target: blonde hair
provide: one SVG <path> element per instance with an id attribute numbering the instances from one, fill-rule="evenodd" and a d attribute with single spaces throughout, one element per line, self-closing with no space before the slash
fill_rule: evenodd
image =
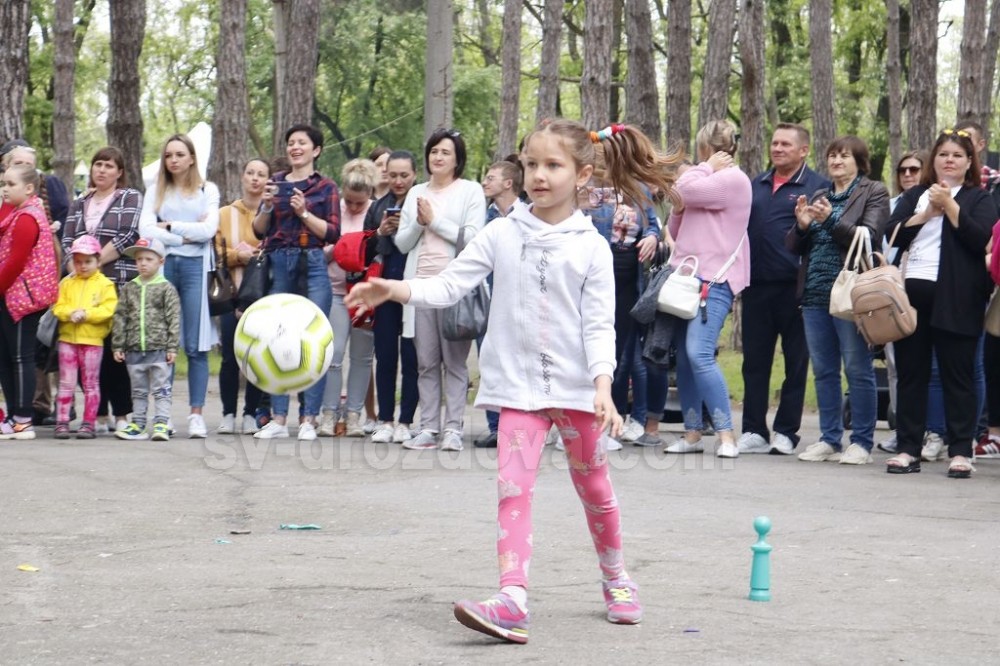
<path id="1" fill-rule="evenodd" d="M 168 188 L 177 188 L 186 194 L 191 194 L 205 184 L 199 173 L 197 157 L 194 144 L 186 134 L 174 134 L 165 141 L 161 150 L 160 165 L 157 182 L 157 191 L 154 211 L 159 212 Z M 181 180 L 184 182 L 175 182 L 172 175 L 167 169 L 163 155 L 168 144 L 175 141 L 183 143 L 191 155 L 193 163 Z"/>
<path id="2" fill-rule="evenodd" d="M 22 163 L 17 165 L 9 166 L 5 169 L 5 173 L 10 174 L 14 174 L 22 184 L 29 184 L 33 186 L 36 195 L 38 194 L 41 181 L 40 173 L 31 165 Z"/>
<path id="3" fill-rule="evenodd" d="M 711 153 L 724 152 L 734 157 L 737 150 L 739 137 L 736 126 L 728 120 L 714 120 L 709 122 L 696 133 L 696 150 L 700 153 L 702 149 L 708 149 Z"/>
<path id="4" fill-rule="evenodd" d="M 341 173 L 341 187 L 346 190 L 357 192 L 369 192 L 373 191 L 378 180 L 378 168 L 372 160 L 366 159 L 354 159 L 345 164 Z"/>

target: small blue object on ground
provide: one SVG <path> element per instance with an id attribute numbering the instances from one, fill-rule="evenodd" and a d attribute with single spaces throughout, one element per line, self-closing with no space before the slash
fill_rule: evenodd
<path id="1" fill-rule="evenodd" d="M 758 541 L 750 548 L 753 552 L 749 599 L 753 601 L 771 601 L 770 584 L 770 552 L 773 548 L 765 540 L 766 535 L 771 529 L 771 520 L 764 516 L 758 516 L 754 521 L 754 528 L 758 535 Z"/>

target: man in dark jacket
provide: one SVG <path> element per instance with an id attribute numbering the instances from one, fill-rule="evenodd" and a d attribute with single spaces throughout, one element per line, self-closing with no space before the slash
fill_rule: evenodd
<path id="1" fill-rule="evenodd" d="M 782 123 L 776 126 L 770 145 L 772 168 L 752 181 L 753 196 L 748 231 L 751 262 L 751 285 L 742 292 L 742 328 L 744 397 L 742 431 L 738 446 L 741 453 L 758 453 L 791 454 L 799 440 L 808 365 L 808 350 L 796 291 L 800 258 L 785 248 L 784 237 L 796 222 L 794 211 L 797 198 L 801 195 L 809 197 L 818 190 L 829 186 L 829 182 L 805 165 L 810 143 L 809 131 L 799 125 Z M 778 409 L 773 422 L 773 436 L 769 431 L 767 424 L 771 372 L 775 348 L 780 335 L 785 371 Z"/>

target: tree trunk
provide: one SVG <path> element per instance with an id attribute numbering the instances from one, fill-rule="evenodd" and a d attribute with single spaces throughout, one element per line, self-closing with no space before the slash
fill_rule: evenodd
<path id="1" fill-rule="evenodd" d="M 597 130 L 605 126 L 611 121 L 609 117 L 610 103 L 610 83 L 613 33 L 612 28 L 614 0 L 591 0 L 585 4 L 585 37 L 584 60 L 581 81 L 581 102 L 583 123 L 588 129 Z"/>
<path id="2" fill-rule="evenodd" d="M 73 192 L 75 128 L 74 96 L 75 74 L 74 0 L 57 0 L 55 5 L 54 38 L 55 43 L 53 88 L 54 92 L 53 109 L 53 158 L 51 164 L 53 171 L 66 186 L 68 192 Z"/>
<path id="3" fill-rule="evenodd" d="M 317 54 L 320 17 L 320 0 L 273 0 L 275 13 L 276 71 L 277 117 L 274 129 L 274 150 L 276 154 L 283 154 L 283 134 L 288 127 L 300 123 L 312 124 L 317 64 Z"/>
<path id="4" fill-rule="evenodd" d="M 900 13 L 899 0 L 887 0 L 887 45 L 886 68 L 888 95 L 888 129 L 890 162 L 891 168 L 895 168 L 902 154 L 902 108 L 901 85 L 902 77 L 900 39 Z"/>
<path id="5" fill-rule="evenodd" d="M 622 34 L 624 15 L 624 0 L 614 0 L 613 6 L 612 23 L 611 67 L 609 81 L 609 104 L 607 118 L 613 122 L 619 122 L 622 116 L 621 107 L 621 88 L 619 84 L 621 80 L 622 54 Z"/>
<path id="6" fill-rule="evenodd" d="M 232 201 L 242 195 L 241 182 L 242 168 L 247 156 L 247 129 L 250 125 L 246 78 L 245 38 L 248 0 L 221 0 L 220 7 L 218 52 L 216 62 L 216 78 L 217 92 L 212 123 L 212 144 L 207 173 L 209 179 L 217 185 L 224 203 Z"/>
<path id="7" fill-rule="evenodd" d="M 625 122 L 638 126 L 656 145 L 662 142 L 659 102 L 653 48 L 653 35 L 649 4 L 648 0 L 626 0 L 626 24 L 628 68 L 626 83 L 626 105 Z"/>
<path id="8" fill-rule="evenodd" d="M 828 144 L 835 138 L 837 130 L 834 102 L 833 62 L 831 33 L 832 27 L 832 0 L 809 0 L 810 68 L 812 79 L 813 151 L 815 165 L 819 171 L 826 172 L 824 154 Z"/>
<path id="9" fill-rule="evenodd" d="M 536 123 L 555 116 L 558 102 L 561 30 L 564 5 L 564 0 L 546 0 L 544 8 L 544 20 L 542 26 L 542 45 L 539 82 L 537 94 Z"/>
<path id="10" fill-rule="evenodd" d="M 487 0 L 477 0 L 476 4 L 477 10 L 479 38 L 479 47 L 484 59 L 484 65 L 487 67 L 499 64 L 497 56 L 498 56 L 493 40 L 491 25 L 490 2 Z M 510 3 L 505 1 L 505 21 L 506 17 L 507 7 Z"/>
<path id="11" fill-rule="evenodd" d="M 735 24 L 736 0 L 712 0 L 709 14 L 708 39 L 698 122 L 699 129 L 711 120 L 726 119 L 728 110 L 728 90 L 730 67 L 732 55 Z"/>
<path id="12" fill-rule="evenodd" d="M 29 44 L 28 37 L 31 19 L 29 0 L 4 0 L 0 5 L 0 141 L 4 142 L 23 136 L 23 117 L 24 99 L 29 73 L 28 54 Z"/>
<path id="13" fill-rule="evenodd" d="M 665 107 L 666 125 L 666 146 L 678 145 L 688 152 L 691 144 L 691 108 L 692 98 L 691 91 L 692 75 L 691 62 L 692 40 L 692 9 L 691 0 L 673 0 L 668 3 L 668 25 L 666 99 Z"/>
<path id="14" fill-rule="evenodd" d="M 108 144 L 116 147 L 123 153 L 128 184 L 144 191 L 141 171 L 143 154 L 143 122 L 140 104 L 140 85 L 139 62 L 144 38 L 146 19 L 146 9 L 145 0 L 117 0 L 109 3 L 110 12 L 111 73 L 108 88 L 108 116 L 106 127 Z"/>
<path id="15" fill-rule="evenodd" d="M 766 141 L 764 136 L 765 92 L 765 43 L 764 0 L 743 0 L 742 12 L 740 13 L 739 44 L 742 68 L 741 107 L 741 139 L 739 149 L 740 167 L 752 178 L 764 170 L 764 148 Z"/>
<path id="16" fill-rule="evenodd" d="M 518 128 L 520 96 L 521 29 L 522 25 L 522 0 L 505 0 L 503 23 L 501 98 L 499 122 L 499 135 L 496 159 L 500 159 L 516 151 L 518 138 Z"/>
<path id="17" fill-rule="evenodd" d="M 937 31 L 939 6 L 937 0 L 911 0 L 911 22 L 909 40 L 910 61 L 906 104 L 909 136 L 908 146 L 912 149 L 928 149 L 932 146 L 936 136 L 937 54 Z"/>
<path id="18" fill-rule="evenodd" d="M 983 85 L 980 90 L 981 97 L 980 108 L 984 114 L 981 122 L 987 135 L 983 137 L 989 142 L 989 121 L 993 113 L 993 84 L 996 71 L 997 60 L 993 57 L 983 58 Z M 989 24 L 984 51 L 987 54 L 996 54 L 1000 48 L 1000 0 L 992 0 Z"/>
<path id="19" fill-rule="evenodd" d="M 983 80 L 985 62 L 988 58 L 983 57 L 986 43 L 986 36 L 984 28 L 986 24 L 986 0 L 965 0 L 964 7 L 963 30 L 961 41 L 957 105 L 957 121 L 972 121 L 982 124 L 984 116 L 981 106 L 982 97 L 981 92 L 984 85 L 989 89 L 991 85 Z M 995 51 L 991 60 L 997 60 Z"/>
<path id="20" fill-rule="evenodd" d="M 452 67 L 454 29 L 453 4 L 452 0 L 427 0 L 427 35 L 425 73 L 424 128 L 425 141 L 435 129 L 442 127 L 451 127 L 453 121 L 454 81 Z"/>

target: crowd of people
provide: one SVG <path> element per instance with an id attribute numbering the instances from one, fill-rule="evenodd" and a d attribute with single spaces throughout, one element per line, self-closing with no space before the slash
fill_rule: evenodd
<path id="1" fill-rule="evenodd" d="M 466 626 L 518 644 L 528 640 L 527 577 L 532 547 L 531 502 L 541 449 L 552 440 L 565 450 L 598 555 L 609 621 L 628 625 L 642 620 L 637 586 L 625 569 L 617 504 L 608 474 L 607 451 L 628 443 L 683 454 L 703 452 L 713 431 L 719 458 L 766 453 L 852 465 L 871 464 L 879 399 L 874 359 L 884 355 L 897 432 L 877 445 L 893 454 L 885 463 L 888 474 L 919 473 L 922 462 L 948 458 L 948 477 L 970 478 L 974 456 L 1000 456 L 1000 339 L 984 332 L 984 314 L 1000 273 L 997 174 L 980 161 L 987 155 L 982 128 L 970 123 L 942 131 L 928 151 L 907 152 L 894 167 L 893 194 L 873 176 L 868 146 L 856 136 L 837 137 L 824 151 L 826 177 L 809 168 L 810 134 L 800 124 L 777 124 L 770 142 L 771 167 L 751 180 L 735 164 L 741 135 L 730 121 L 710 121 L 696 134 L 694 159 L 659 151 L 638 129 L 619 124 L 595 132 L 559 118 L 542 124 L 525 138 L 519 153 L 489 166 L 481 184 L 466 178 L 467 151 L 460 131 L 439 128 L 423 146 L 424 182 L 418 182 L 418 160 L 409 152 L 381 147 L 345 165 L 337 182 L 316 170 L 324 136 L 308 124 L 287 128 L 283 156 L 251 159 L 243 166 L 241 197 L 223 207 L 217 187 L 200 176 L 195 145 L 180 133 L 164 141 L 157 180 L 142 194 L 127 183 L 121 151 L 107 146 L 93 154 L 87 188 L 71 204 L 60 181 L 38 171 L 33 150 L 19 139 L 0 148 L 3 196 L 0 223 L 0 379 L 6 403 L 0 439 L 34 439 L 36 426 L 51 425 L 57 440 L 112 433 L 119 439 L 168 441 L 175 430 L 170 416 L 176 357 L 183 350 L 188 369 L 187 437 L 207 438 L 206 410 L 220 434 L 244 433 L 263 440 L 289 438 L 290 395 L 267 395 L 247 381 L 240 411 L 241 380 L 233 340 L 243 303 L 213 318 L 206 286 L 217 261 L 225 264 L 238 287 L 250 265 L 265 255 L 271 267 L 267 293 L 299 293 L 329 314 L 335 342 L 330 371 L 298 396 L 297 438 L 364 437 L 413 449 L 462 450 L 472 340 L 447 335 L 445 309 L 485 282 L 492 290 L 490 322 L 478 340 L 481 373 L 475 404 L 487 410 L 488 429 L 473 444 L 498 448 L 500 593 L 484 601 L 458 601 L 454 616 Z M 906 293 L 918 316 L 914 333 L 876 351 L 854 325 L 834 312 L 830 298 L 851 246 L 861 237 L 904 272 Z M 736 298 L 741 297 L 744 396 L 741 429 L 733 422 L 730 391 L 717 359 L 718 339 Z M 654 309 L 675 275 L 700 284 L 694 317 L 641 313 Z M 815 442 L 799 442 L 808 365 L 812 364 L 821 433 Z M 662 442 L 660 423 L 674 376 L 685 432 L 673 442 Z M 779 338 L 785 365 L 779 403 L 770 428 L 767 422 L 773 361 Z M 221 346 L 220 405 L 207 404 L 210 350 Z M 381 278 L 344 263 L 334 248 L 349 238 Z M 851 424 L 845 428 L 842 385 L 847 377 Z M 83 412 L 76 427 L 74 392 L 82 388 Z M 58 370 L 58 389 L 53 400 L 50 376 Z"/>

